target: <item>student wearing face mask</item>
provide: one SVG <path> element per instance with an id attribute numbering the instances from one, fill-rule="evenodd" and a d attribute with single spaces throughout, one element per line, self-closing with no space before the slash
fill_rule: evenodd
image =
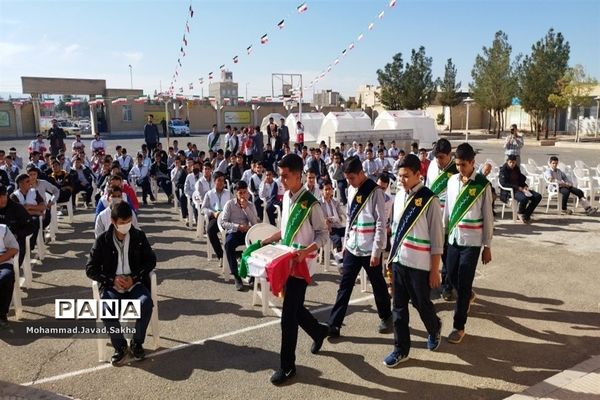
<path id="1" fill-rule="evenodd" d="M 120 186 L 115 185 L 110 188 L 107 195 L 108 197 L 108 207 L 101 211 L 97 217 L 95 221 L 95 227 L 94 231 L 96 239 L 102 234 L 108 230 L 111 224 L 111 214 L 112 210 L 115 206 L 123 201 L 124 195 Z M 135 228 L 139 229 L 137 218 L 135 213 L 132 213 L 132 224 Z M 127 202 L 124 203 L 128 204 Z"/>
<path id="2" fill-rule="evenodd" d="M 101 299 L 117 300 L 132 299 L 140 300 L 141 314 L 135 325 L 135 331 L 129 347 L 124 335 L 120 332 L 120 324 L 118 319 L 107 319 L 103 321 L 106 327 L 110 332 L 110 339 L 115 351 L 111 360 L 112 365 L 119 365 L 124 361 L 129 349 L 134 359 L 141 360 L 146 357 L 143 345 L 147 328 L 152 314 L 153 304 L 150 292 L 149 273 L 156 267 L 156 256 L 149 243 L 144 232 L 136 228 L 132 228 L 133 213 L 129 205 L 125 201 L 111 206 L 111 224 L 107 231 L 100 235 L 96 240 L 91 250 L 86 267 L 86 273 L 89 278 L 99 283 Z"/>

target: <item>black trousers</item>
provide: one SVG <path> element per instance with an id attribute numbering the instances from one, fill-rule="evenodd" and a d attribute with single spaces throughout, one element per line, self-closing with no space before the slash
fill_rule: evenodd
<path id="1" fill-rule="evenodd" d="M 6 319 L 9 309 L 12 298 L 15 282 L 15 276 L 12 264 L 8 262 L 0 265 L 0 319 Z M 15 268 L 19 268 L 17 265 Z"/>
<path id="2" fill-rule="evenodd" d="M 348 187 L 348 182 L 344 179 L 337 181 L 337 187 L 340 193 L 340 200 L 343 205 L 347 205 L 347 198 L 346 191 Z"/>
<path id="3" fill-rule="evenodd" d="M 527 219 L 532 215 L 535 209 L 538 205 L 542 199 L 542 195 L 532 190 L 530 190 L 532 196 L 528 197 L 522 192 L 515 192 L 514 197 L 515 195 L 515 199 L 519 204 L 518 213 L 524 215 Z"/>
<path id="4" fill-rule="evenodd" d="M 429 335 L 435 335 L 440 329 L 440 320 L 437 316 L 435 308 L 430 298 L 429 271 L 420 270 L 413 268 L 407 267 L 398 263 L 392 263 L 393 277 L 393 299 L 394 333 L 394 349 L 404 355 L 408 355 L 411 347 L 411 342 L 409 326 L 409 308 L 408 304 L 410 300 L 415 308 L 418 312 L 424 325 Z"/>
<path id="5" fill-rule="evenodd" d="M 91 184 L 84 186 L 79 183 L 78 182 L 75 186 L 75 198 L 77 194 L 81 192 L 85 192 L 85 196 L 84 199 L 86 203 L 86 204 L 91 202 L 91 197 L 93 190 L 93 188 Z"/>
<path id="6" fill-rule="evenodd" d="M 307 282 L 303 279 L 290 276 L 287 281 L 285 287 L 285 295 L 282 308 L 281 323 L 282 338 L 281 342 L 280 365 L 286 372 L 295 367 L 295 351 L 297 343 L 298 333 L 298 327 L 301 327 L 313 340 L 318 337 L 320 330 L 320 326 L 316 318 L 305 308 L 304 304 Z"/>
<path id="7" fill-rule="evenodd" d="M 223 259 L 223 251 L 219 237 L 219 229 L 217 223 L 217 219 L 211 216 L 207 225 L 207 234 L 212 247 L 214 252 L 218 259 Z"/>
<path id="8" fill-rule="evenodd" d="M 461 246 L 454 244 L 450 244 L 447 251 L 446 262 L 448 275 L 453 286 L 457 292 L 457 298 L 455 306 L 454 319 L 453 328 L 459 330 L 464 330 L 467 319 L 467 313 L 469 306 L 469 301 L 472 293 L 472 289 L 475 272 L 478 263 L 481 247 Z"/>
<path id="9" fill-rule="evenodd" d="M 339 328 L 341 327 L 347 311 L 349 301 L 359 273 L 361 268 L 365 268 L 373 289 L 378 314 L 380 319 L 388 319 L 391 315 L 391 300 L 383 274 L 382 269 L 382 263 L 375 267 L 370 267 L 370 256 L 360 257 L 353 254 L 347 250 L 344 252 L 343 267 L 343 273 L 337 295 L 336 301 L 331 312 L 328 323 L 331 326 Z"/>
<path id="10" fill-rule="evenodd" d="M 150 182 L 148 177 L 143 177 L 145 178 L 137 179 L 136 181 L 136 185 L 142 188 L 142 197 L 144 202 L 148 202 L 147 201 L 148 194 L 150 196 L 151 200 L 155 200 L 153 195 L 151 191 L 151 187 Z"/>
<path id="11" fill-rule="evenodd" d="M 236 232 L 227 233 L 224 246 L 230 270 L 232 275 L 239 278 L 238 271 L 238 264 L 236 254 L 236 248 L 241 245 L 245 244 L 245 240 L 246 232 Z"/>
<path id="12" fill-rule="evenodd" d="M 276 226 L 276 208 L 273 206 L 275 205 L 270 205 L 266 207 L 266 211 L 270 225 Z"/>
<path id="13" fill-rule="evenodd" d="M 179 197 L 182 218 L 187 219 L 189 214 L 188 205 L 188 198 L 182 191 Z M 198 213 L 196 207 L 194 207 L 192 202 L 192 210 L 193 214 L 197 221 L 198 215 Z"/>
<path id="14" fill-rule="evenodd" d="M 338 228 L 332 227 L 329 236 L 332 243 L 332 248 L 338 250 L 336 251 L 341 251 L 343 246 L 343 239 L 345 235 L 345 227 Z"/>
<path id="15" fill-rule="evenodd" d="M 562 210 L 566 210 L 567 208 L 568 200 L 571 193 L 573 194 L 580 199 L 584 197 L 584 193 L 579 189 L 574 187 L 562 187 L 559 189 L 562 196 Z"/>
<path id="16" fill-rule="evenodd" d="M 262 201 L 258 195 L 256 195 L 255 198 L 254 204 L 257 212 L 257 216 L 259 220 L 263 221 L 264 215 L 263 201 Z"/>

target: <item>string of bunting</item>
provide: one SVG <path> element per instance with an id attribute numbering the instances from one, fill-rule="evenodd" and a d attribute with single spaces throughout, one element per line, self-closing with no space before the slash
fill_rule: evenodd
<path id="1" fill-rule="evenodd" d="M 349 53 L 352 50 L 357 46 L 353 40 L 323 71 L 312 80 L 310 81 L 308 85 L 303 88 L 303 90 L 307 90 L 313 87 L 317 83 L 325 78 Z M 365 33 L 360 32 L 356 39 L 356 43 L 360 42 L 365 38 Z M 367 27 L 366 33 L 371 32 L 375 26 L 375 22 L 370 22 Z M 387 8 L 392 9 L 396 6 L 397 0 L 390 0 Z M 377 16 L 377 20 L 383 20 L 385 14 L 385 10 L 382 10 Z"/>
<path id="2" fill-rule="evenodd" d="M 186 56 L 185 50 L 188 46 L 188 40 L 190 31 L 189 26 L 189 20 L 194 16 L 194 11 L 190 2 L 185 26 L 185 30 L 183 38 L 183 43 L 180 49 L 180 56 L 177 61 L 172 79 L 167 92 L 172 98 L 175 94 L 176 85 L 180 77 L 180 71 L 183 67 L 182 59 Z M 295 8 L 297 9 L 293 13 L 291 12 L 277 23 L 273 28 L 262 35 L 257 44 L 264 45 L 268 44 L 269 40 L 269 36 L 285 28 L 286 23 L 293 14 L 304 14 L 308 9 L 308 4 L 304 2 Z M 178 93 L 183 93 L 187 87 L 190 91 L 194 90 L 194 86 L 195 81 L 187 83 L 187 85 L 181 84 L 178 89 Z M 245 48 L 245 56 L 251 56 L 255 50 L 254 42 Z M 240 63 L 240 55 L 234 55 L 231 59 L 234 65 Z M 206 77 L 210 83 L 214 77 L 214 71 L 210 71 Z M 202 76 L 196 79 L 200 85 L 204 85 L 205 77 Z M 219 66 L 219 71 L 225 71 L 227 63 L 224 63 Z"/>

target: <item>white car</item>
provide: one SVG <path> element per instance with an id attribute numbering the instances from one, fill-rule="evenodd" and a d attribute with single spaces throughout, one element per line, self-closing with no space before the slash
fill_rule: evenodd
<path id="1" fill-rule="evenodd" d="M 175 136 L 190 136 L 190 130 L 183 120 L 179 119 L 172 119 L 171 121 L 170 119 L 168 126 L 170 135 Z"/>

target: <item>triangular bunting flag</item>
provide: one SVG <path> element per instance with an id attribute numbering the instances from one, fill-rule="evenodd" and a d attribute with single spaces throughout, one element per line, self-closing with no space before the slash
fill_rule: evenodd
<path id="1" fill-rule="evenodd" d="M 266 44 L 268 41 L 268 36 L 269 35 L 265 34 L 264 35 L 260 37 L 262 38 L 260 40 L 261 44 Z"/>

